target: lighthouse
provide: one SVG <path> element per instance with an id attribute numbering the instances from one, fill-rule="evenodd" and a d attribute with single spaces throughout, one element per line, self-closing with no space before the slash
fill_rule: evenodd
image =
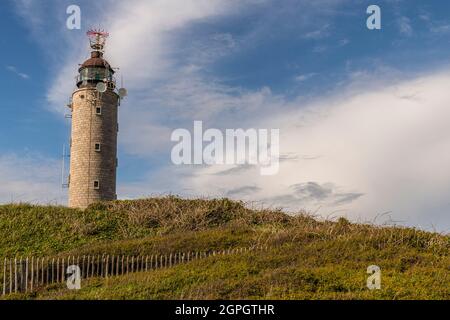
<path id="1" fill-rule="evenodd" d="M 117 154 L 117 140 L 119 128 L 118 121 L 118 109 L 121 99 L 125 94 L 125 89 L 116 90 L 115 71 L 104 58 L 105 43 L 109 34 L 103 31 L 92 30 L 88 32 L 92 56 L 79 67 L 76 83 L 77 89 L 73 92 L 70 107 L 72 120 L 70 150 L 70 172 L 68 181 L 69 193 L 69 207 L 86 209 L 92 203 L 117 199 L 116 188 L 116 176 L 118 163 Z"/>

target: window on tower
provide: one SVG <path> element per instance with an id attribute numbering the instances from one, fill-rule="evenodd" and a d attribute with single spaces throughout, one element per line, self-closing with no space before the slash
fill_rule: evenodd
<path id="1" fill-rule="evenodd" d="M 112 74 L 109 69 L 93 67 L 87 67 L 89 68 L 85 68 L 80 71 L 80 80 L 83 81 L 101 81 L 105 79 L 109 80 L 110 82 L 112 79 Z"/>
<path id="2" fill-rule="evenodd" d="M 102 115 L 102 107 L 96 107 L 96 115 Z"/>
<path id="3" fill-rule="evenodd" d="M 100 182 L 98 181 L 94 181 L 94 189 L 98 190 L 99 188 L 100 190 Z"/>
<path id="4" fill-rule="evenodd" d="M 96 152 L 100 152 L 101 150 L 101 144 L 100 143 L 96 143 L 95 146 L 95 150 Z"/>

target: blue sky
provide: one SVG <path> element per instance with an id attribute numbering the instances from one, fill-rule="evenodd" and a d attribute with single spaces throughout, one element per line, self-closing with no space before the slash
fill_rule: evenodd
<path id="1" fill-rule="evenodd" d="M 86 30 L 99 25 L 111 32 L 106 55 L 112 65 L 119 67 L 130 95 L 120 108 L 120 137 L 119 198 L 128 198 L 171 193 L 187 196 L 227 196 L 295 211 L 306 209 L 324 217 L 346 216 L 354 220 L 383 222 L 390 219 L 402 224 L 443 231 L 450 229 L 450 171 L 448 167 L 450 134 L 443 122 L 449 114 L 447 109 L 450 63 L 450 3 L 443 1 L 374 1 L 340 0 L 296 1 L 255 0 L 235 1 L 205 0 L 105 1 L 7 0 L 0 3 L 0 62 L 0 85 L 2 92 L 0 126 L 0 202 L 19 201 L 66 203 L 66 191 L 60 188 L 62 145 L 68 142 L 70 123 L 64 116 L 78 66 L 89 54 Z M 250 167 L 238 168 L 239 174 L 226 174 L 230 168 L 212 167 L 175 167 L 170 160 L 170 133 L 177 128 L 191 129 L 194 120 L 203 120 L 206 126 L 216 128 L 279 128 L 281 132 L 281 151 L 284 158 L 280 174 L 270 178 L 261 177 Z M 65 26 L 69 4 L 78 4 L 82 11 L 82 30 L 68 30 Z M 366 8 L 371 4 L 380 5 L 382 14 L 382 30 L 368 30 Z"/>

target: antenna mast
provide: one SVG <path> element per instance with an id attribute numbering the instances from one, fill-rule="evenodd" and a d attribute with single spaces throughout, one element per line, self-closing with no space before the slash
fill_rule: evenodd
<path id="1" fill-rule="evenodd" d="M 87 32 L 90 42 L 90 47 L 95 51 L 104 52 L 104 48 L 106 43 L 106 39 L 109 37 L 109 33 L 104 30 L 100 30 L 92 29 Z"/>

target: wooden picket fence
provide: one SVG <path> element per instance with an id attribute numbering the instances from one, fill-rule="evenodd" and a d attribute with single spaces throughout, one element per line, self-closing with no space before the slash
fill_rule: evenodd
<path id="1" fill-rule="evenodd" d="M 117 255 L 90 255 L 49 258 L 50 257 L 5 258 L 3 264 L 3 275 L 2 279 L 3 285 L 2 296 L 13 293 L 23 293 L 32 292 L 39 287 L 60 283 L 65 283 L 68 275 L 66 273 L 67 267 L 74 265 L 79 267 L 81 271 L 81 279 L 95 278 L 101 277 L 105 278 L 123 275 L 138 272 L 143 272 L 171 267 L 175 265 L 219 255 L 223 255 L 240 254 L 258 250 L 267 250 L 267 247 L 259 246 L 244 248 L 237 248 L 225 250 L 180 253 L 139 256 Z"/>

